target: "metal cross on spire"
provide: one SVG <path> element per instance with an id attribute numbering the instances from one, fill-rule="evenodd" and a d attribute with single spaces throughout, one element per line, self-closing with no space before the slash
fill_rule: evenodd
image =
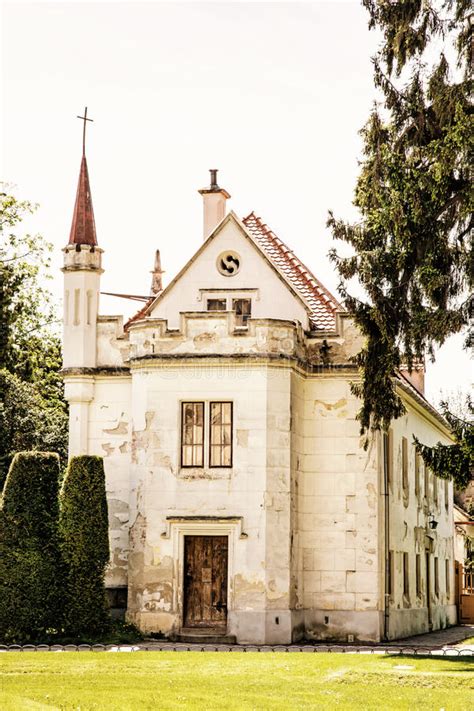
<path id="1" fill-rule="evenodd" d="M 85 107 L 84 114 L 84 116 L 78 116 L 76 117 L 82 120 L 83 120 L 84 124 L 83 125 L 83 157 L 85 154 L 85 147 L 86 127 L 86 122 L 88 121 L 93 122 L 93 119 L 87 118 L 87 107 Z"/>

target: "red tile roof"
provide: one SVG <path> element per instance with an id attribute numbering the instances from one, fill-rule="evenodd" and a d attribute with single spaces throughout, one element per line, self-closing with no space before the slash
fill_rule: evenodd
<path id="1" fill-rule="evenodd" d="M 131 324 L 143 318 L 147 315 L 147 311 L 149 307 L 152 304 L 156 297 L 152 295 L 150 298 L 139 311 L 132 316 L 124 325 L 124 330 L 127 331 Z"/>
<path id="2" fill-rule="evenodd" d="M 314 329 L 321 330 L 333 330 L 335 326 L 335 312 L 344 309 L 340 304 L 331 294 L 316 278 L 313 274 L 296 256 L 283 241 L 278 238 L 272 231 L 256 214 L 252 212 L 243 219 L 243 223 L 269 258 L 286 277 L 293 287 L 303 298 L 311 308 L 310 318 Z"/>

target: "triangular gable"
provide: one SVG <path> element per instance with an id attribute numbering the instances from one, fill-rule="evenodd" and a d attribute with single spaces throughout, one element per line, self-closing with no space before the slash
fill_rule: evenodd
<path id="1" fill-rule="evenodd" d="M 300 302 L 308 316 L 310 327 L 317 330 L 326 331 L 334 331 L 336 313 L 344 310 L 340 304 L 305 265 L 297 258 L 293 251 L 268 228 L 253 212 L 241 221 L 232 210 L 219 224 L 165 289 L 155 297 L 151 297 L 148 303 L 126 324 L 126 329 L 132 322 L 146 318 L 174 288 L 191 266 L 215 239 L 231 220 L 239 231 L 265 261 L 271 269 L 290 292 Z"/>
<path id="2" fill-rule="evenodd" d="M 294 286 L 288 278 L 272 260 L 245 225 L 232 210 L 223 219 L 180 271 L 160 294 L 155 297 L 148 305 L 141 310 L 140 315 L 140 319 L 150 314 L 159 303 L 175 286 L 190 267 L 199 257 L 230 221 L 233 221 L 238 227 L 243 235 L 253 246 L 258 253 L 267 263 L 272 270 L 286 286 L 293 295 L 301 302 L 310 316 L 312 310 L 311 305 L 299 291 Z"/>

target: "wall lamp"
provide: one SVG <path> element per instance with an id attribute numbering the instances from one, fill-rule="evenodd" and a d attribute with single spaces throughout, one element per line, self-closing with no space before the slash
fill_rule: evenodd
<path id="1" fill-rule="evenodd" d="M 435 520 L 434 515 L 433 513 L 429 513 L 428 520 L 428 524 L 431 529 L 434 530 L 436 529 L 438 525 L 438 521 Z"/>

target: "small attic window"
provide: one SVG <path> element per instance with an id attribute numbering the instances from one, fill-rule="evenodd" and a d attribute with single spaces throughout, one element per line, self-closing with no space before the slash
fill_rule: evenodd
<path id="1" fill-rule="evenodd" d="M 247 322 L 251 315 L 251 299 L 232 299 L 232 308 L 236 315 L 236 323 L 237 327 L 247 327 Z"/>
<path id="2" fill-rule="evenodd" d="M 226 305 L 226 300 L 225 298 L 221 299 L 220 298 L 218 299 L 208 299 L 207 302 L 207 310 L 210 311 L 226 311 L 227 306 Z"/>

